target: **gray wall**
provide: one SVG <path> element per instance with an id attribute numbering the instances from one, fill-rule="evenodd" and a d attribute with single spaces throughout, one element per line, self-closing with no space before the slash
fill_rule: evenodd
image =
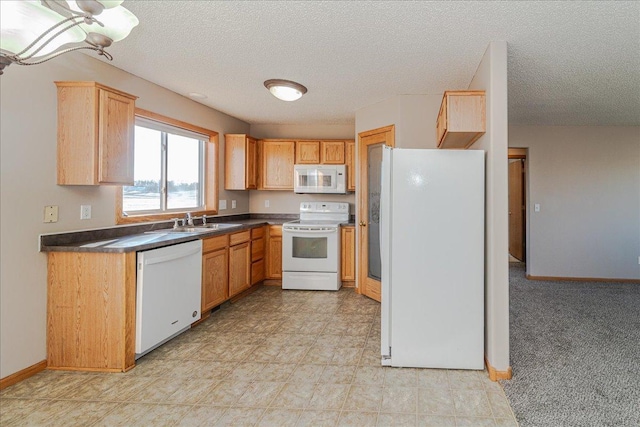
<path id="1" fill-rule="evenodd" d="M 472 145 L 470 149 L 480 149 L 486 151 L 485 216 L 485 355 L 490 365 L 498 371 L 506 372 L 510 366 L 509 357 L 509 292 L 508 269 L 508 140 L 507 43 L 503 41 L 490 43 L 469 86 L 469 90 L 486 90 L 486 133 Z"/>
<path id="2" fill-rule="evenodd" d="M 486 173 L 486 203 L 485 304 L 485 353 L 491 365 L 499 371 L 506 371 L 509 367 L 509 303 L 508 280 L 508 230 L 507 215 L 508 209 L 507 174 L 508 123 L 507 98 L 507 42 L 490 42 L 468 88 L 449 88 L 453 90 L 487 90 L 487 132 L 470 148 L 486 150 L 487 154 Z M 356 133 L 395 124 L 396 148 L 436 148 L 435 124 L 443 94 L 432 95 L 400 95 L 356 111 Z M 357 232 L 358 245 L 360 240 Z"/>
<path id="3" fill-rule="evenodd" d="M 528 148 L 528 206 L 527 273 L 533 276 L 640 279 L 640 127 L 509 126 L 509 146 Z M 540 204 L 540 212 L 534 212 L 534 204 Z"/>
<path id="4" fill-rule="evenodd" d="M 249 131 L 248 124 L 83 54 L 71 53 L 41 65 L 26 68 L 11 64 L 0 79 L 1 164 L 0 219 L 1 252 L 0 279 L 0 377 L 4 377 L 46 359 L 46 255 L 38 252 L 38 235 L 46 233 L 115 226 L 115 187 L 56 186 L 56 135 L 57 103 L 55 81 L 94 80 L 140 97 L 136 103 L 139 107 L 219 132 L 221 136 L 220 154 L 224 152 L 224 133 L 245 133 Z M 237 199 L 237 209 L 220 212 L 221 214 L 249 212 L 249 192 L 227 192 L 223 190 L 223 156 L 220 156 L 220 199 Z M 59 223 L 43 224 L 43 210 L 45 205 L 59 205 Z M 81 221 L 79 215 L 80 204 L 92 204 L 92 219 Z"/>

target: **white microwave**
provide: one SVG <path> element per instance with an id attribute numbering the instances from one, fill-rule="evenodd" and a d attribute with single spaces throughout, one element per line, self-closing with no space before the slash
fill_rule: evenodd
<path id="1" fill-rule="evenodd" d="M 294 165 L 294 193 L 331 193 L 346 194 L 346 169 L 345 165 Z"/>

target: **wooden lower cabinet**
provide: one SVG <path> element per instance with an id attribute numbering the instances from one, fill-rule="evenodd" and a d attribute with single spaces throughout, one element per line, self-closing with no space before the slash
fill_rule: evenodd
<path id="1" fill-rule="evenodd" d="M 345 284 L 347 286 L 355 286 L 355 226 L 343 226 L 341 229 L 341 279 Z"/>
<path id="2" fill-rule="evenodd" d="M 251 230 L 251 284 L 252 286 L 264 280 L 265 278 L 265 257 L 266 235 L 266 227 L 259 227 Z"/>
<path id="3" fill-rule="evenodd" d="M 248 232 L 241 232 L 230 235 L 230 241 L 233 242 L 244 238 L 246 233 L 246 241 L 229 247 L 229 297 L 232 297 L 249 288 L 251 284 L 251 248 Z"/>
<path id="4" fill-rule="evenodd" d="M 205 239 L 203 239 L 202 276 L 202 292 L 201 313 L 205 314 L 209 310 L 221 304 L 229 298 L 228 273 L 228 236 L 224 235 Z"/>
<path id="5" fill-rule="evenodd" d="M 282 279 L 282 225 L 271 225 L 269 228 L 269 232 L 267 238 L 266 265 L 266 270 L 265 274 L 267 279 Z"/>
<path id="6" fill-rule="evenodd" d="M 48 252 L 47 337 L 47 361 L 49 369 L 59 369 L 115 372 L 126 371 L 135 366 L 136 253 L 94 253 Z"/>

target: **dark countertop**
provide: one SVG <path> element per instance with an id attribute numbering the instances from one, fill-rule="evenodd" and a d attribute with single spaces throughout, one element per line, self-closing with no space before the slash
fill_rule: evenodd
<path id="1" fill-rule="evenodd" d="M 172 232 L 173 221 L 158 223 L 139 224 L 131 226 L 124 226 L 93 230 L 43 235 L 40 236 L 40 251 L 45 252 L 86 252 L 109 253 L 122 253 L 148 250 L 224 234 L 232 233 L 265 225 L 279 225 L 298 218 L 298 214 L 282 214 L 276 215 L 262 214 L 252 215 L 247 214 L 225 217 L 214 217 L 209 219 L 208 223 L 226 223 L 239 224 L 234 227 L 226 227 L 222 229 L 209 229 L 205 231 L 191 232 Z M 196 220 L 197 225 L 200 220 Z"/>

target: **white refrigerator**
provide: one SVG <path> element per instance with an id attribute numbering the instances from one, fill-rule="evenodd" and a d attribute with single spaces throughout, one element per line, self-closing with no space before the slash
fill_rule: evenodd
<path id="1" fill-rule="evenodd" d="M 382 364 L 386 366 L 461 369 L 484 369 L 484 268 L 485 152 L 481 150 L 451 150 L 403 149 L 384 147 L 381 180 L 380 231 L 382 299 L 381 304 L 381 344 Z"/>

